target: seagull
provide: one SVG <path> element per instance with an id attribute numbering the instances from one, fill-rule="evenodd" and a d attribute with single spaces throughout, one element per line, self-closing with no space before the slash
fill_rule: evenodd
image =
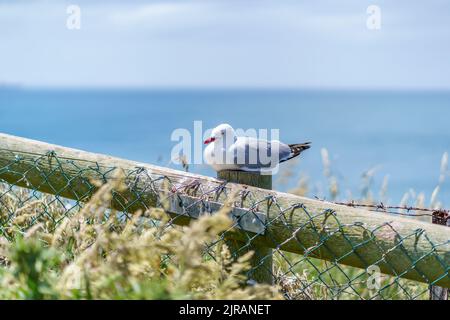
<path id="1" fill-rule="evenodd" d="M 228 124 L 222 124 L 214 128 L 210 137 L 203 142 L 207 146 L 204 152 L 204 158 L 207 164 L 213 168 L 217 172 L 228 170 L 252 172 L 257 172 L 270 171 L 278 167 L 279 164 L 297 157 L 304 151 L 310 148 L 310 142 L 295 144 L 285 144 L 277 140 L 270 141 L 249 137 L 238 137 L 234 129 Z"/>

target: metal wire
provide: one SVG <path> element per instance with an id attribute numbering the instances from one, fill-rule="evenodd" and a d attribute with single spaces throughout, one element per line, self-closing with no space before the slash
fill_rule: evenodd
<path id="1" fill-rule="evenodd" d="M 371 211 L 381 212 L 412 217 L 421 217 L 425 216 L 430 217 L 440 216 L 443 221 L 438 224 L 448 225 L 450 218 L 450 210 L 446 209 L 439 209 L 423 208 L 411 206 L 392 206 L 386 205 L 382 202 L 375 204 L 368 204 L 358 203 L 353 200 L 346 202 L 331 202 L 338 205 L 342 205 L 355 208 L 363 208 L 368 209 Z M 326 201 L 323 199 L 315 198 L 321 201 Z M 418 212 L 429 212 L 427 213 L 416 213 Z"/>
<path id="2" fill-rule="evenodd" d="M 342 224 L 332 210 L 315 212 L 300 202 L 284 209 L 273 196 L 262 200 L 249 191 L 245 190 L 240 193 L 240 204 L 244 203 L 244 199 L 251 204 L 242 216 L 236 217 L 235 228 L 242 228 L 247 215 L 256 220 L 261 219 L 256 213 L 261 205 L 268 204 L 277 212 L 264 220 L 258 220 L 267 228 L 275 224 L 283 225 L 292 236 L 283 243 L 278 243 L 275 237 L 268 234 L 263 235 L 273 250 L 265 256 L 259 256 L 249 275 L 258 268 L 264 268 L 267 261 L 274 259 L 273 269 L 269 271 L 287 299 L 362 299 L 366 300 L 393 299 L 428 299 L 430 286 L 449 276 L 449 265 L 436 252 L 450 242 L 435 243 L 420 229 L 408 235 L 400 235 L 390 222 L 369 227 L 355 221 L 351 224 Z M 8 181 L 0 178 L 0 236 L 12 240 L 16 232 L 23 233 L 37 223 L 44 220 L 53 229 L 66 218 L 79 211 L 98 188 L 86 176 L 106 183 L 117 168 L 91 164 L 81 167 L 82 159 L 61 158 L 54 152 L 43 154 L 19 154 L 12 151 L 14 161 L 0 166 L 0 177 L 10 177 Z M 127 195 L 120 191 L 114 192 L 114 205 L 123 215 L 124 219 L 129 219 L 137 208 L 148 209 L 147 190 L 157 195 L 156 204 L 163 207 L 167 201 L 176 201 L 183 210 L 183 214 L 171 215 L 170 227 L 181 223 L 182 219 L 192 215 L 193 209 L 201 207 L 204 212 L 211 213 L 210 202 L 230 195 L 230 190 L 221 185 L 210 187 L 189 179 L 182 183 L 174 183 L 174 176 L 150 175 L 144 168 L 127 168 L 126 173 Z M 422 274 L 418 266 L 431 256 L 436 257 L 443 271 L 439 278 L 433 281 Z M 429 250 L 428 254 L 418 257 L 412 257 L 404 250 L 404 244 L 419 237 L 428 244 Z M 243 252 L 253 249 L 258 238 L 264 234 L 260 233 L 243 232 L 244 237 L 234 254 L 238 256 Z M 380 265 L 392 275 L 382 275 L 376 289 L 369 285 L 372 275 L 368 268 Z M 336 255 L 328 244 L 337 236 L 342 237 L 348 250 L 345 254 Z M 369 244 L 379 254 L 380 260 L 370 263 L 360 254 L 362 249 Z M 402 252 L 409 266 L 399 273 L 391 256 L 392 252 Z M 377 242 L 377 236 L 388 231 L 396 237 L 395 244 L 387 248 Z M 287 222 L 287 217 L 295 211 L 307 218 L 306 223 L 295 228 Z M 205 246 L 205 257 L 215 260 L 215 246 L 226 239 L 230 228 L 215 243 Z M 384 211 L 389 209 L 418 210 L 414 208 L 361 205 L 353 203 L 339 203 L 344 205 L 364 207 Z M 349 229 L 357 229 L 367 237 L 363 243 L 355 243 L 348 235 Z M 420 273 L 425 283 L 408 280 L 403 277 L 412 271 Z M 287 253 L 283 248 L 287 242 L 294 243 L 303 254 Z M 31 208 L 33 213 L 24 224 L 17 225 L 17 220 L 25 210 Z M 306 229 L 314 235 L 314 245 L 307 245 L 302 239 L 302 234 Z M 362 268 L 350 267 L 345 263 L 351 257 L 358 258 Z M 25 172 L 19 172 L 14 169 L 23 162 L 31 164 L 30 169 Z M 50 170 L 42 170 L 42 164 L 49 161 L 53 164 Z M 181 195 L 188 195 L 194 198 L 195 202 L 186 202 Z M 324 251 L 332 258 L 325 261 L 320 258 Z M 161 185 L 166 185 L 168 192 L 161 192 Z M 331 220 L 338 228 L 328 228 Z M 59 180 L 58 186 L 53 182 Z"/>

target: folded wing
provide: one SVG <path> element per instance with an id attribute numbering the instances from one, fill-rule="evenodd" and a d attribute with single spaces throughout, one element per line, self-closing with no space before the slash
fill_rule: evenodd
<path id="1" fill-rule="evenodd" d="M 268 169 L 276 167 L 279 163 L 288 160 L 293 154 L 290 146 L 275 140 L 271 141 L 263 140 L 247 137 L 239 137 L 230 149 L 230 151 L 233 155 L 234 163 L 236 165 L 242 170 L 249 171 L 260 171 L 260 169 Z"/>

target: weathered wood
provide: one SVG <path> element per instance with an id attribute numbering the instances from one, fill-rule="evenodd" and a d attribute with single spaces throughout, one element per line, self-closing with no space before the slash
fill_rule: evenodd
<path id="1" fill-rule="evenodd" d="M 449 298 L 450 289 L 437 286 L 431 286 L 430 291 L 430 300 L 448 300 Z M 433 213 L 432 219 L 432 223 L 447 226 L 449 226 L 450 222 L 450 218 L 448 213 L 443 211 L 437 211 Z"/>
<path id="2" fill-rule="evenodd" d="M 226 171 L 222 171 L 217 174 L 218 179 L 249 186 L 261 188 L 261 189 L 272 190 L 272 175 L 263 175 L 255 173 L 238 171 L 228 170 Z"/>
<path id="3" fill-rule="evenodd" d="M 364 269 L 375 263 L 379 265 L 383 273 L 426 283 L 436 282 L 438 286 L 450 288 L 449 268 L 450 264 L 450 231 L 447 227 L 381 213 L 376 213 L 283 193 L 230 183 L 212 178 L 117 158 L 57 146 L 21 138 L 0 134 L 0 179 L 19 186 L 54 194 L 56 190 L 60 196 L 82 201 L 86 201 L 92 191 L 92 185 L 86 182 L 93 178 L 105 181 L 113 178 L 116 167 L 128 171 L 128 183 L 132 185 L 128 193 L 123 195 L 124 203 L 112 203 L 119 209 L 126 205 L 129 211 L 146 207 L 159 206 L 160 192 L 164 192 L 164 181 L 170 181 L 170 185 L 176 190 L 176 196 L 183 195 L 202 200 L 207 206 L 211 200 L 222 204 L 231 188 L 241 189 L 242 200 L 234 206 L 266 213 L 266 231 L 251 241 L 260 245 L 292 252 Z M 186 223 L 190 220 L 184 215 L 174 221 L 180 224 Z M 242 232 L 236 232 L 237 237 L 249 238 Z"/>
<path id="4" fill-rule="evenodd" d="M 227 244 L 230 250 L 235 256 L 235 258 L 239 257 L 251 251 L 254 253 L 250 262 L 252 267 L 248 275 L 249 279 L 259 283 L 274 284 L 273 269 L 273 250 L 265 245 L 260 245 L 256 242 L 250 241 L 250 242 L 235 240 L 237 239 L 228 239 Z M 272 175 L 261 175 L 257 173 L 227 170 L 229 171 L 222 171 L 217 173 L 218 178 L 225 181 L 249 186 L 258 187 L 262 189 L 271 190 L 272 188 Z"/>

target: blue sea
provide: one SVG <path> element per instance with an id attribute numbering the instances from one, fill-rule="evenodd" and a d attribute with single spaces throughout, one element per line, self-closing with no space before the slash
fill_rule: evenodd
<path id="1" fill-rule="evenodd" d="M 252 90 L 68 90 L 0 89 L 0 132 L 35 139 L 57 144 L 164 166 L 178 167 L 170 163 L 170 153 L 176 142 L 171 141 L 171 133 L 178 128 L 193 130 L 193 121 L 203 121 L 204 128 L 211 128 L 221 123 L 229 123 L 236 128 L 280 129 L 280 139 L 288 143 L 312 141 L 314 147 L 307 151 L 295 167 L 293 179 L 287 184 L 276 183 L 276 189 L 287 190 L 295 186 L 300 176 L 308 176 L 311 185 L 310 196 L 328 197 L 320 149 L 325 148 L 329 151 L 332 173 L 338 177 L 342 198 L 347 198 L 349 191 L 355 199 L 360 195 L 362 186 L 362 173 L 375 167 L 372 188 L 375 199 L 379 196 L 378 192 L 385 176 L 389 176 L 387 201 L 391 204 L 397 204 L 406 192 L 425 192 L 427 203 L 439 180 L 441 159 L 445 151 L 450 151 L 450 92 L 338 91 Z M 438 200 L 450 206 L 450 181 L 443 183 Z M 214 175 L 212 171 L 204 166 L 190 166 L 192 172 Z"/>

